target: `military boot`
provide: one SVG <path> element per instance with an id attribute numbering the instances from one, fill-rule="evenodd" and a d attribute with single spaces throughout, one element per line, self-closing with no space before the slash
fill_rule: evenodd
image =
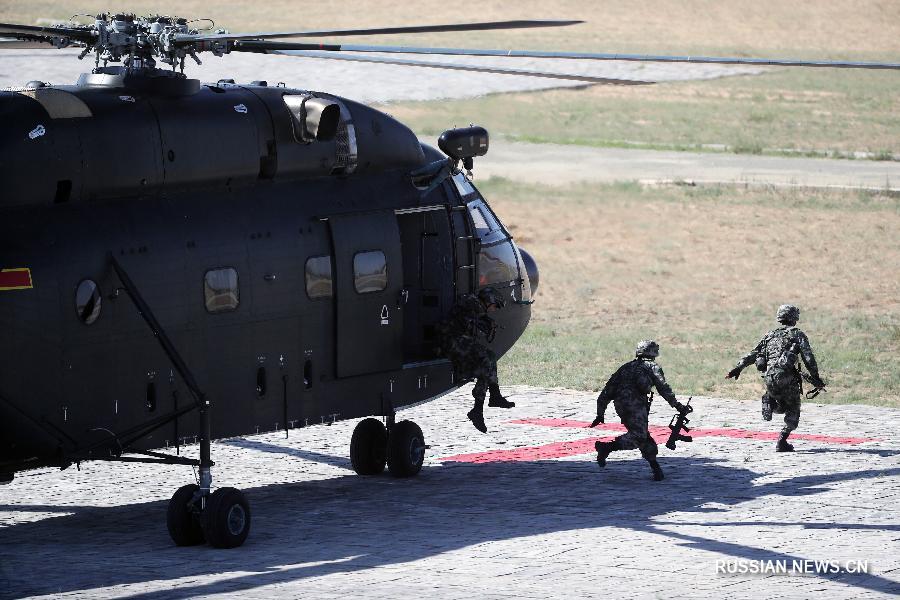
<path id="1" fill-rule="evenodd" d="M 660 481 L 665 478 L 664 474 L 659 464 L 656 460 L 651 460 L 647 462 L 649 462 L 652 472 L 654 481 Z"/>
<path id="2" fill-rule="evenodd" d="M 776 446 L 776 452 L 793 452 L 794 448 L 792 444 L 788 443 L 787 439 L 791 432 L 782 432 L 780 437 Z"/>
<path id="3" fill-rule="evenodd" d="M 515 406 L 514 402 L 510 401 L 503 397 L 497 384 L 490 384 L 489 388 L 490 394 L 488 404 L 489 407 L 511 408 Z"/>
<path id="4" fill-rule="evenodd" d="M 617 439 L 606 443 L 598 440 L 595 444 L 595 448 L 598 452 L 597 461 L 599 467 L 604 468 L 606 464 L 606 459 L 608 458 L 609 454 L 618 449 Z"/>
<path id="5" fill-rule="evenodd" d="M 487 433 L 487 428 L 484 419 L 482 410 L 480 407 L 476 407 L 472 409 L 467 413 L 468 419 L 472 422 L 476 429 L 483 433 Z"/>

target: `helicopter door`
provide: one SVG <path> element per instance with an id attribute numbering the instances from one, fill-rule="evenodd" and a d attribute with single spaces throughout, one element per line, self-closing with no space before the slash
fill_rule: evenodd
<path id="1" fill-rule="evenodd" d="M 437 343 L 435 329 L 437 323 L 453 304 L 453 259 L 449 250 L 452 246 L 448 211 L 444 205 L 396 211 L 400 228 L 404 269 L 404 302 L 405 312 L 404 335 L 404 359 L 406 363 L 436 359 L 435 347 Z"/>
<path id="2" fill-rule="evenodd" d="M 329 219 L 333 239 L 335 263 L 335 291 L 337 310 L 337 377 L 346 377 L 368 373 L 399 369 L 402 364 L 403 314 L 403 276 L 399 230 L 396 217 L 392 211 L 388 212 L 333 217 Z"/>

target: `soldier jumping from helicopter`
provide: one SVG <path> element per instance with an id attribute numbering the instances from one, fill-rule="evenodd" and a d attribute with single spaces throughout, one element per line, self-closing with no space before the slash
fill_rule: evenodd
<path id="1" fill-rule="evenodd" d="M 788 437 L 797 427 L 799 423 L 802 388 L 802 380 L 806 379 L 815 389 L 807 396 L 811 398 L 826 386 L 819 375 L 816 361 L 807 336 L 796 326 L 800 313 L 799 308 L 792 305 L 783 305 L 778 308 L 776 318 L 781 325 L 765 334 L 753 350 L 744 356 L 725 377 L 737 380 L 743 368 L 754 362 L 764 378 L 766 390 L 762 397 L 762 416 L 765 421 L 771 421 L 773 413 L 784 414 L 784 424 L 776 448 L 777 453 L 794 451 L 793 445 L 787 442 Z M 798 366 L 801 358 L 810 375 L 803 374 Z"/>
<path id="2" fill-rule="evenodd" d="M 482 342 L 491 343 L 495 336 L 497 325 L 489 313 L 504 307 L 505 301 L 493 288 L 489 287 L 481 290 L 478 294 L 465 297 L 452 308 L 448 316 L 438 327 L 439 341 L 441 350 L 452 362 L 457 376 L 462 379 L 475 379 L 476 383 L 472 391 L 475 400 L 473 408 L 466 414 L 478 431 L 486 434 L 487 430 L 483 415 L 483 409 L 486 392 L 490 392 L 488 407 L 512 408 L 516 404 L 503 397 L 499 388 L 497 376 L 497 359 L 495 353 Z"/>
<path id="3" fill-rule="evenodd" d="M 664 474 L 656 458 L 659 448 L 647 429 L 653 386 L 667 402 L 680 413 L 684 413 L 689 409 L 678 401 L 671 388 L 667 383 L 662 369 L 654 360 L 659 354 L 659 346 L 654 340 L 643 340 L 636 346 L 635 359 L 621 366 L 610 378 L 597 398 L 597 415 L 590 428 L 605 422 L 605 412 L 610 400 L 614 402 L 615 409 L 627 431 L 610 442 L 598 441 L 595 445 L 598 452 L 597 460 L 600 467 L 605 467 L 607 457 L 614 451 L 638 448 L 650 465 L 654 481 L 664 480 Z"/>

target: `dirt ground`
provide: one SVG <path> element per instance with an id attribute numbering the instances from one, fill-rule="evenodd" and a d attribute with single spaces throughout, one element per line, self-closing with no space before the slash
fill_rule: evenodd
<path id="1" fill-rule="evenodd" d="M 587 389 L 598 387 L 618 364 L 628 359 L 638 338 L 656 338 L 662 343 L 664 364 L 671 368 L 674 384 L 686 393 L 714 393 L 749 399 L 759 396 L 759 384 L 750 372 L 736 384 L 722 380 L 724 373 L 774 325 L 774 312 L 781 303 L 792 302 L 802 308 L 801 325 L 811 337 L 824 374 L 834 385 L 829 401 L 900 404 L 900 377 L 893 368 L 900 343 L 900 283 L 896 275 L 900 259 L 900 214 L 896 198 L 876 194 L 722 188 L 658 188 L 629 184 L 613 185 L 583 184 L 566 188 L 529 186 L 495 180 L 478 184 L 521 246 L 532 253 L 542 270 L 532 329 L 504 362 L 511 381 Z"/>

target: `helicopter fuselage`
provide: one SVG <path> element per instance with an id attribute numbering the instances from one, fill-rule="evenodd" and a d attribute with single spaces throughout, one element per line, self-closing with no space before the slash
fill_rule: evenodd
<path id="1" fill-rule="evenodd" d="M 195 413 L 165 418 L 193 402 L 192 392 L 138 309 L 135 294 L 144 301 L 211 404 L 211 435 L 219 438 L 301 427 L 370 415 L 382 415 L 441 395 L 463 384 L 436 348 L 435 325 L 460 297 L 489 285 L 506 295 L 507 308 L 492 314 L 501 327 L 491 347 L 499 357 L 513 345 L 529 322 L 531 289 L 522 254 L 473 185 L 459 171 L 423 184 L 410 174 L 447 157 L 420 142 L 408 128 L 377 110 L 330 95 L 263 85 L 214 84 L 162 93 L 108 76 L 87 76 L 77 86 L 36 88 L 0 94 L 0 179 L 3 189 L 0 205 L 0 474 L 194 442 L 201 433 Z M 304 99 L 334 104 L 341 118 L 332 138 L 315 136 L 316 116 Z M 112 266 L 115 261 L 128 276 L 130 288 Z"/>

